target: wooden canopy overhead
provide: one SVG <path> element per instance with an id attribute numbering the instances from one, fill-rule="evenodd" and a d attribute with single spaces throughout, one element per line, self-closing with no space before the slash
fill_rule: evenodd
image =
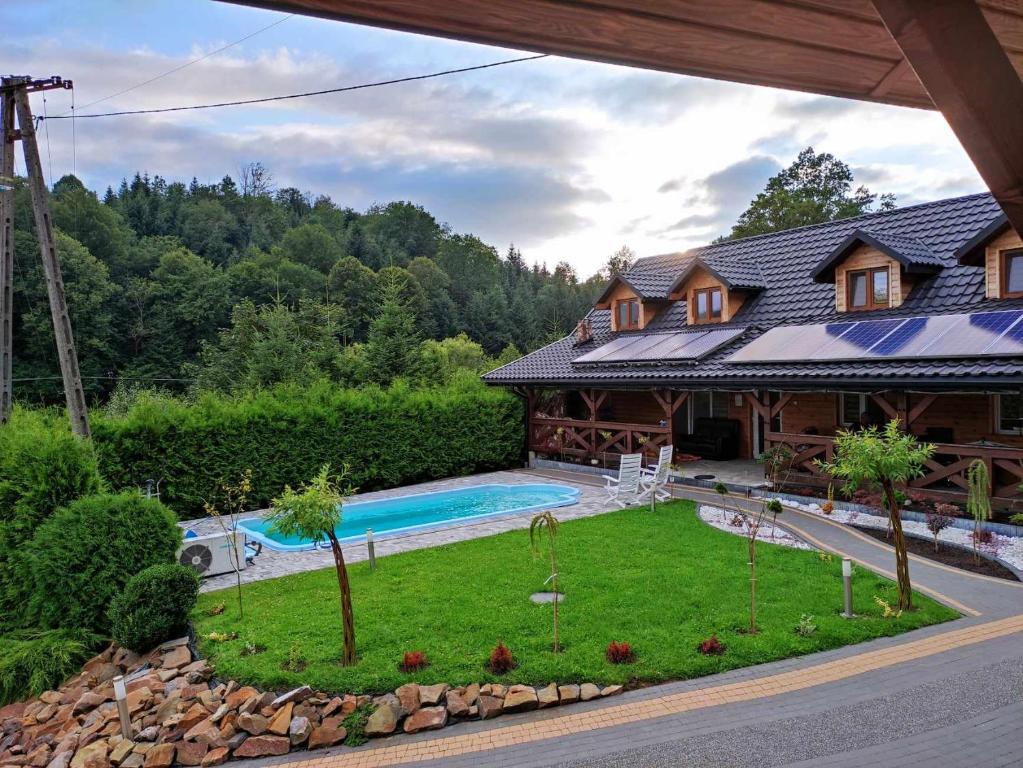
<path id="1" fill-rule="evenodd" d="M 646 0 L 228 0 L 266 8 L 483 43 L 705 77 L 912 107 L 941 110 L 1018 231 L 1023 225 L 1023 0 Z"/>

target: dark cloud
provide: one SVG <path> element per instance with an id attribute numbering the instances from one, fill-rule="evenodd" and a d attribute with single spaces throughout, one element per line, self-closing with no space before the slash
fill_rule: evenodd
<path id="1" fill-rule="evenodd" d="M 797 100 L 786 98 L 779 100 L 774 110 L 777 115 L 783 117 L 809 120 L 842 117 L 863 109 L 865 104 L 860 101 L 824 96 L 809 99 L 801 98 Z"/>
<path id="2" fill-rule="evenodd" d="M 683 188 L 684 178 L 676 178 L 667 181 L 660 185 L 657 190 L 658 193 L 668 193 L 678 191 Z"/>
<path id="3" fill-rule="evenodd" d="M 619 120 L 649 123 L 669 122 L 697 106 L 739 97 L 744 86 L 718 81 L 681 75 L 653 72 L 630 72 L 619 77 L 603 78 L 581 93 L 594 104 Z"/>

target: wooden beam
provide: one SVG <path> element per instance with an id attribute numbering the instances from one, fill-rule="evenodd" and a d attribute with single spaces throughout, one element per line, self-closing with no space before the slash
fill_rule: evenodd
<path id="1" fill-rule="evenodd" d="M 793 393 L 784 393 L 779 400 L 770 410 L 770 416 L 772 420 L 776 416 L 783 411 L 784 407 L 793 399 L 794 395 Z"/>
<path id="2" fill-rule="evenodd" d="M 888 402 L 882 395 L 871 393 L 869 396 L 881 409 L 889 419 L 898 419 L 899 415 L 897 409 Z"/>
<path id="3" fill-rule="evenodd" d="M 742 392 L 743 396 L 751 407 L 766 421 L 770 421 L 771 418 L 770 407 L 760 402 L 755 393 L 749 392 Z M 768 423 L 768 429 L 770 426 Z"/>
<path id="4" fill-rule="evenodd" d="M 1015 229 L 1023 233 L 1023 82 L 977 3 L 964 0 L 872 0 L 874 7 L 935 104 L 941 111 Z"/>
<path id="5" fill-rule="evenodd" d="M 925 396 L 910 409 L 907 419 L 907 428 L 913 424 L 937 399 L 937 395 L 930 394 Z"/>

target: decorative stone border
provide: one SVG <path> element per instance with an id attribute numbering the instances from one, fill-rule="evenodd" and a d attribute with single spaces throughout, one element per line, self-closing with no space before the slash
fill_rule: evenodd
<path id="1" fill-rule="evenodd" d="M 780 526 L 774 526 L 768 519 L 762 523 L 758 538 L 758 542 L 778 545 L 803 550 L 814 550 L 814 547 Z M 712 527 L 734 535 L 746 536 L 745 527 L 731 525 L 730 521 L 736 513 L 732 510 L 723 510 L 719 507 L 708 505 L 698 505 L 698 515 L 701 520 Z"/>
<path id="2" fill-rule="evenodd" d="M 305 686 L 280 694 L 211 679 L 213 671 L 206 660 L 195 657 L 186 637 L 166 643 L 143 657 L 113 645 L 84 665 L 82 672 L 59 689 L 45 692 L 39 698 L 0 707 L 0 765 L 36 768 L 169 768 L 173 765 L 206 767 L 219 765 L 231 758 L 256 758 L 283 755 L 292 751 L 341 745 L 349 735 L 344 720 L 361 706 L 370 712 L 363 731 L 370 738 L 439 729 L 462 720 L 493 718 L 503 714 L 546 708 L 612 696 L 624 690 L 620 684 L 603 687 L 590 683 L 538 687 L 492 683 L 455 687 L 442 683 L 425 687 L 411 682 L 381 696 L 327 695 Z M 112 680 L 121 674 L 125 677 L 132 738 L 122 736 Z"/>

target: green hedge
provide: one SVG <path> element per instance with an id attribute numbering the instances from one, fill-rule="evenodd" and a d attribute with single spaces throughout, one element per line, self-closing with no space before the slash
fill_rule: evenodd
<path id="1" fill-rule="evenodd" d="M 398 385 L 386 390 L 369 389 L 354 390 L 323 384 L 304 389 L 288 387 L 235 398 L 209 394 L 190 404 L 167 399 L 142 400 L 121 417 L 96 416 L 92 426 L 102 474 L 112 488 L 141 487 L 148 478 L 160 479 L 161 499 L 184 519 L 202 515 L 202 505 L 222 480 L 236 481 L 243 470 L 252 469 L 253 488 L 249 505 L 265 505 L 288 484 L 295 485 L 311 478 L 324 463 L 351 465 L 351 481 L 362 490 L 374 490 L 450 476 L 506 468 L 520 461 L 524 437 L 521 403 L 513 395 L 479 385 L 417 390 Z"/>

